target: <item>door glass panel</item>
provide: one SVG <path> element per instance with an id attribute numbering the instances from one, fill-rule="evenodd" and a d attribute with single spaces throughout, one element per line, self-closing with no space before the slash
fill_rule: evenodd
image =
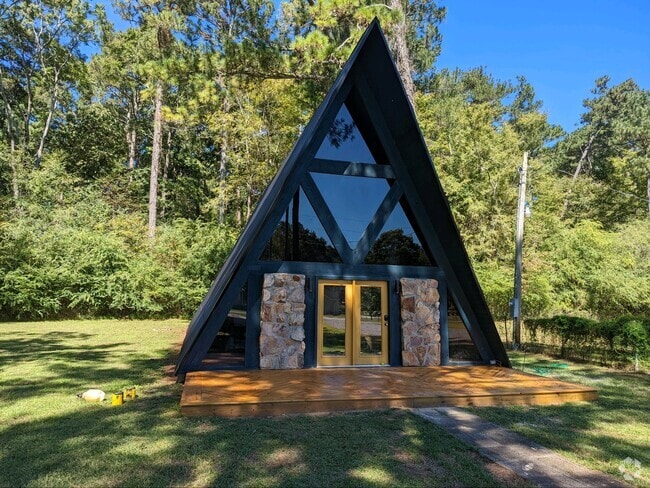
<path id="1" fill-rule="evenodd" d="M 357 126 L 344 103 L 343 104 L 318 151 L 317 150 L 316 158 L 330 159 L 334 160 L 355 162 L 376 163 Z"/>
<path id="2" fill-rule="evenodd" d="M 318 359 L 320 366 L 380 365 L 388 363 L 388 333 L 385 315 L 388 315 L 387 300 L 387 283 L 379 281 L 332 281 L 319 284 L 318 325 Z"/>
<path id="3" fill-rule="evenodd" d="M 363 356 L 382 356 L 382 326 L 381 287 L 362 286 L 360 289 L 360 326 L 359 330 L 360 334 L 360 354 Z"/>
<path id="4" fill-rule="evenodd" d="M 323 327 L 323 343 L 322 347 L 324 356 L 345 356 L 346 352 L 346 312 L 345 285 L 326 285 L 324 289 L 322 327 Z"/>

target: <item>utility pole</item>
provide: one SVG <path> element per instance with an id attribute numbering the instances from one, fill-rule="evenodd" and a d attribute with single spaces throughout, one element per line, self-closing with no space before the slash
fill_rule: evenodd
<path id="1" fill-rule="evenodd" d="M 516 242 L 515 263 L 514 290 L 514 294 L 512 311 L 513 319 L 513 336 L 512 349 L 517 350 L 521 341 L 521 315 L 522 293 L 523 244 L 525 210 L 526 188 L 526 182 L 528 162 L 528 152 L 524 152 L 522 165 L 519 169 L 519 183 L 518 204 L 516 220 L 516 233 L 515 238 Z"/>

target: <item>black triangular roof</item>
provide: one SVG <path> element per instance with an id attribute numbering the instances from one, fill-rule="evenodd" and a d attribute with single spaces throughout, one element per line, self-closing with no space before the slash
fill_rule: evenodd
<path id="1" fill-rule="evenodd" d="M 270 235 L 300 184 L 310 179 L 308 168 L 344 101 L 367 137 L 373 140 L 373 146 L 379 148 L 378 163 L 390 164 L 409 207 L 409 218 L 418 230 L 424 248 L 445 274 L 449 294 L 454 301 L 483 360 L 487 362 L 494 360 L 508 367 L 510 363 L 469 260 L 416 119 L 378 22 L 376 18 L 368 28 L 328 93 L 262 197 L 240 237 L 191 321 L 177 362 L 176 375 L 197 369 L 247 278 L 247 264 L 258 259 L 267 240 L 262 237 Z"/>

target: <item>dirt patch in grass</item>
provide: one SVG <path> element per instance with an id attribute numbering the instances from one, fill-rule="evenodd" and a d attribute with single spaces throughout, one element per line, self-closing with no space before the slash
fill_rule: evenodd
<path id="1" fill-rule="evenodd" d="M 409 477 L 422 478 L 428 478 L 432 476 L 441 479 L 445 479 L 447 476 L 447 470 L 438 463 L 435 460 L 425 456 L 417 456 L 412 453 L 399 449 L 395 450 L 394 457 L 400 464 Z"/>
<path id="2" fill-rule="evenodd" d="M 521 477 L 513 471 L 489 459 L 482 456 L 478 453 L 472 453 L 471 455 L 477 462 L 481 462 L 486 470 L 490 473 L 492 477 L 500 483 L 504 488 L 533 488 L 535 485 Z"/>
<path id="3" fill-rule="evenodd" d="M 281 448 L 275 450 L 269 455 L 265 461 L 265 465 L 270 469 L 275 469 L 284 467 L 297 465 L 301 460 L 301 454 L 299 450 L 292 448 Z"/>

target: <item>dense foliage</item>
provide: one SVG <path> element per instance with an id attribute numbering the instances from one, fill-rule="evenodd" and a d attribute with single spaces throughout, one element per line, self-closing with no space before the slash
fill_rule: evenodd
<path id="1" fill-rule="evenodd" d="M 650 316 L 650 92 L 629 80 L 613 87 L 606 76 L 597 80 L 578 129 L 568 134 L 549 124 L 531 85 L 522 76 L 513 82 L 496 80 L 483 70 L 436 70 L 435 59 L 444 45 L 437 28 L 447 11 L 431 1 L 287 0 L 277 4 L 261 0 L 221 2 L 115 1 L 113 8 L 127 27 L 116 31 L 100 4 L 84 1 L 18 0 L 0 5 L 0 314 L 3 320 L 85 316 L 186 316 L 196 308 L 263 192 L 367 25 L 376 15 L 381 21 L 402 71 L 414 81 L 408 84 L 423 132 L 475 268 L 496 319 L 505 317 L 512 292 L 513 235 L 519 167 L 523 151 L 530 151 L 529 196 L 533 216 L 526 221 L 524 260 L 524 313 L 527 318 L 569 313 L 592 318 L 612 318 L 625 314 Z"/>
<path id="2" fill-rule="evenodd" d="M 527 324 L 533 344 L 538 341 L 558 348 L 551 351 L 563 358 L 597 361 L 606 364 L 622 364 L 633 362 L 638 370 L 640 361 L 650 361 L 650 319 L 641 317 L 627 316 L 622 316 L 616 319 L 598 321 L 581 317 L 561 315 L 550 318 L 536 319 L 528 319 Z"/>

